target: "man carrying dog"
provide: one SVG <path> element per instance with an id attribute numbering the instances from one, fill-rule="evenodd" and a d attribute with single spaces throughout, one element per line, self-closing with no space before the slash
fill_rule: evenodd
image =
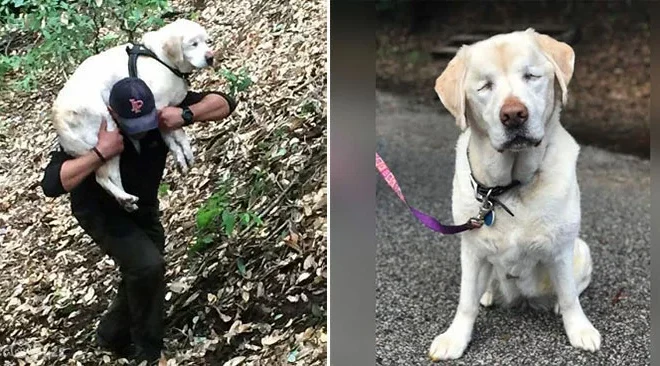
<path id="1" fill-rule="evenodd" d="M 179 107 L 166 107 L 159 111 L 155 109 L 154 95 L 143 80 L 129 77 L 118 81 L 111 90 L 108 108 L 119 129 L 112 131 L 106 131 L 107 122 L 102 123 L 97 145 L 85 155 L 73 158 L 60 149 L 52 153 L 41 184 L 46 197 L 56 197 L 69 192 L 72 212 L 83 229 L 99 246 L 104 253 L 110 255 L 119 266 L 121 277 L 116 297 L 98 325 L 97 338 L 99 345 L 112 351 L 121 357 L 134 358 L 138 363 L 146 360 L 149 364 L 166 361 L 162 357 L 164 332 L 165 270 L 164 254 L 165 235 L 159 216 L 158 190 L 164 171 L 168 149 L 161 137 L 159 129 L 175 129 L 197 122 L 221 120 L 230 115 L 237 106 L 231 97 L 219 92 L 189 93 Z M 120 168 L 123 186 L 127 192 L 138 197 L 138 210 L 130 213 L 124 210 L 113 197 L 97 184 L 94 173 L 105 161 L 117 155 L 121 156 Z M 135 141 L 139 149 L 132 143 L 124 143 L 125 137 Z"/>

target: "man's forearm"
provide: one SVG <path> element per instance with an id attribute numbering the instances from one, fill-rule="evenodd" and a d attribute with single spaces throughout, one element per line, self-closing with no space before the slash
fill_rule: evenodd
<path id="1" fill-rule="evenodd" d="M 88 176 L 101 166 L 103 163 L 97 154 L 90 150 L 88 153 L 77 158 L 65 161 L 62 165 L 60 172 L 60 178 L 63 188 L 68 192 L 70 191 L 78 185 Z"/>
<path id="2" fill-rule="evenodd" d="M 215 94 L 208 94 L 199 102 L 189 107 L 193 113 L 195 122 L 219 120 L 227 117 L 230 113 L 230 107 L 227 101 L 221 95 Z"/>

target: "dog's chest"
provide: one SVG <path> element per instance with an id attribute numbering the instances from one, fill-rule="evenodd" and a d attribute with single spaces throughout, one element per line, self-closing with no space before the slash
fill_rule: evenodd
<path id="1" fill-rule="evenodd" d="M 534 270 L 542 258 L 546 256 L 543 250 L 539 250 L 540 248 L 524 243 L 517 243 L 502 247 L 501 243 L 492 243 L 499 248 L 491 254 L 486 256 L 487 260 L 494 265 L 496 269 L 504 275 L 519 278 L 528 278 Z"/>
<path id="2" fill-rule="evenodd" d="M 469 244 L 491 263 L 505 272 L 515 276 L 524 276 L 532 271 L 538 263 L 552 256 L 553 250 L 552 242 L 554 226 L 544 220 L 543 215 L 528 209 L 514 198 L 507 200 L 507 206 L 515 213 L 513 217 L 509 215 L 502 209 L 496 209 L 495 221 L 491 227 L 484 226 L 466 234 L 470 236 Z"/>

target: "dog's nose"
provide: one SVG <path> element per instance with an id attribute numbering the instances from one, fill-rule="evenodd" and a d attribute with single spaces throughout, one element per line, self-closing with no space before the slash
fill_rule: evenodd
<path id="1" fill-rule="evenodd" d="M 208 65 L 211 66 L 213 65 L 214 59 L 214 53 L 211 51 L 207 51 L 205 54 L 205 59 Z"/>
<path id="2" fill-rule="evenodd" d="M 519 99 L 515 98 L 507 98 L 500 111 L 500 119 L 503 124 L 508 128 L 514 128 L 522 126 L 527 120 L 529 115 L 526 107 Z"/>

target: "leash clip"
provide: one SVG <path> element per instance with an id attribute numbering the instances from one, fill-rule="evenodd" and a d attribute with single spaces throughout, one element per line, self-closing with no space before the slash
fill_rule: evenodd
<path id="1" fill-rule="evenodd" d="M 493 190 L 491 187 L 485 196 L 480 194 L 475 190 L 476 199 L 482 204 L 477 215 L 469 220 L 471 225 L 475 228 L 479 228 L 486 224 L 486 226 L 491 226 L 494 222 L 495 217 L 495 213 L 493 209 L 494 204 L 490 199 Z"/>

